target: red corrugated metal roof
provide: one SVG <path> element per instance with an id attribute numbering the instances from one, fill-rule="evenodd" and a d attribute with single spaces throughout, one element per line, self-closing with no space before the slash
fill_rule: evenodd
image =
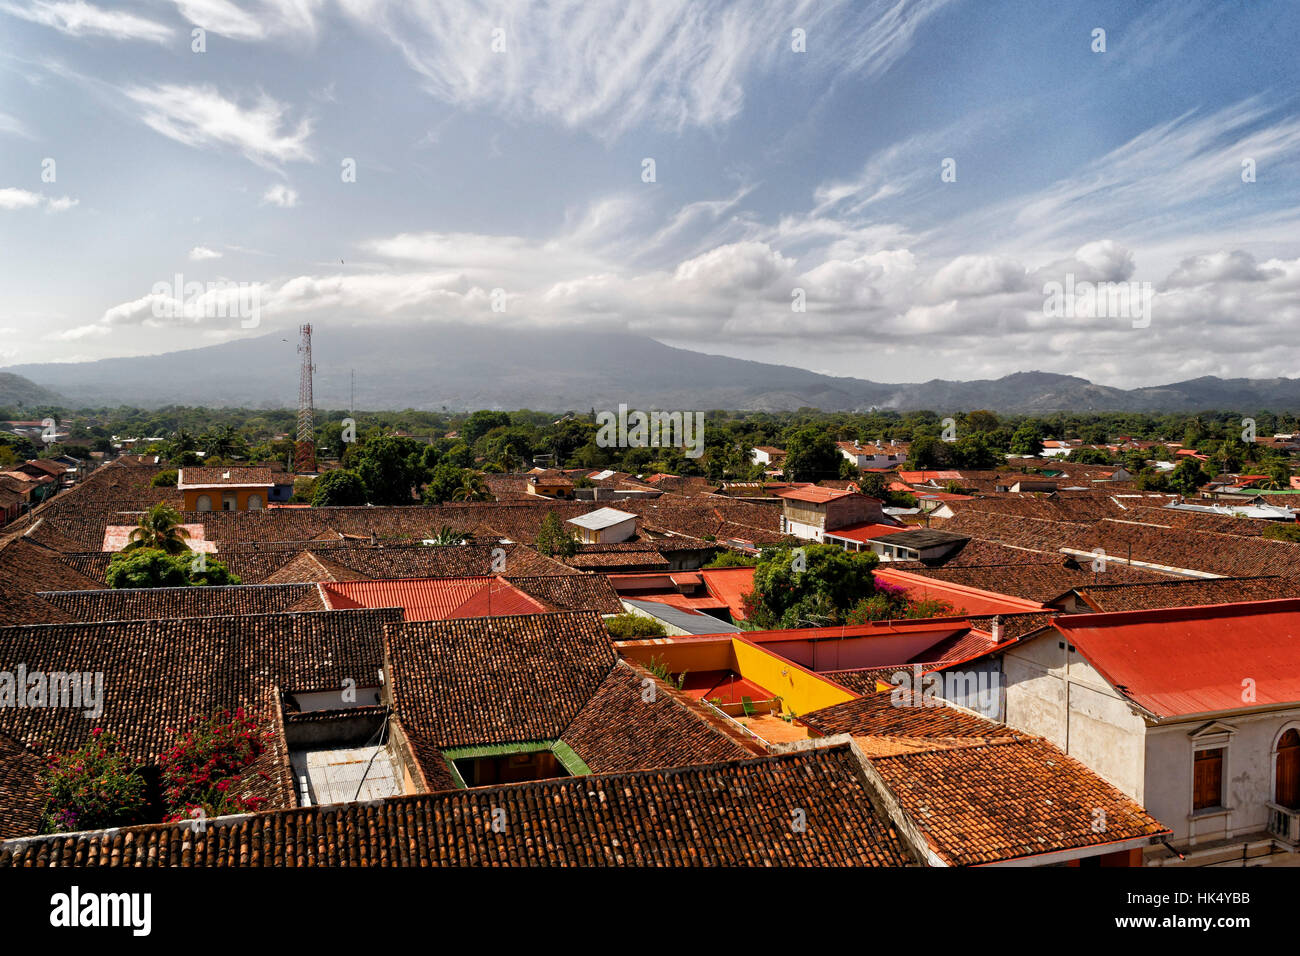
<path id="1" fill-rule="evenodd" d="M 447 620 L 445 619 L 544 613 L 550 608 L 504 581 L 488 576 L 431 578 L 330 582 L 320 584 L 330 608 L 367 608 L 402 607 L 406 621 Z"/>
<path id="2" fill-rule="evenodd" d="M 876 537 L 893 533 L 915 530 L 915 528 L 876 523 L 862 523 L 839 528 L 826 532 L 827 536 L 841 538 L 858 542 L 864 543 Z"/>
<path id="3" fill-rule="evenodd" d="M 1158 716 L 1177 717 L 1300 702 L 1300 654 L 1296 654 L 1300 630 L 1300 599 L 1058 617 L 1054 625 L 1105 679 L 1141 707 Z"/>

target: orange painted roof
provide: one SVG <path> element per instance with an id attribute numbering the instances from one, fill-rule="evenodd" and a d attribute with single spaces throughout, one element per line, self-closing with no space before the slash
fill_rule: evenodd
<path id="1" fill-rule="evenodd" d="M 878 568 L 873 573 L 876 580 L 907 589 L 908 597 L 914 600 L 941 600 L 950 603 L 957 613 L 972 614 L 987 614 L 1010 613 L 1040 610 L 1044 607 L 1041 603 L 902 571 Z"/>
<path id="2" fill-rule="evenodd" d="M 320 586 L 330 609 L 402 607 L 405 621 L 423 621 L 542 613 L 552 609 L 504 581 L 490 576 L 421 578 L 356 581 L 326 582 Z"/>
<path id="3" fill-rule="evenodd" d="M 827 536 L 841 538 L 859 542 L 865 542 L 873 538 L 894 533 L 915 530 L 915 528 L 876 523 L 862 523 L 847 526 L 826 532 Z"/>
<path id="4" fill-rule="evenodd" d="M 809 486 L 781 492 L 778 496 L 784 499 L 798 500 L 813 503 L 824 503 L 854 494 L 854 492 L 817 486 Z"/>
<path id="5" fill-rule="evenodd" d="M 724 603 L 735 620 L 741 620 L 745 618 L 742 596 L 753 589 L 754 568 L 733 568 L 705 569 L 701 571 L 710 594 Z"/>
<path id="6" fill-rule="evenodd" d="M 1105 679 L 1140 706 L 1159 717 L 1185 716 L 1300 702 L 1300 657 L 1294 651 L 1300 636 L 1300 599 L 1269 601 L 1058 617 L 1053 624 Z"/>

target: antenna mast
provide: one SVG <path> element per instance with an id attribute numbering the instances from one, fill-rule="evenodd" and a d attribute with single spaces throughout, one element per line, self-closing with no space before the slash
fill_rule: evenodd
<path id="1" fill-rule="evenodd" d="M 312 326 L 304 323 L 300 328 L 300 343 L 297 350 L 302 356 L 300 376 L 299 400 L 295 454 L 295 470 L 299 473 L 313 473 L 317 471 L 314 443 L 313 382 L 315 367 L 312 362 L 312 348 L 311 344 Z"/>

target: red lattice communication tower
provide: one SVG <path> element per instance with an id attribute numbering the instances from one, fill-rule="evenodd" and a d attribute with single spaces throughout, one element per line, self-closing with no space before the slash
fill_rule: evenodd
<path id="1" fill-rule="evenodd" d="M 312 328 L 310 324 L 300 326 L 300 343 L 297 350 L 302 355 L 301 365 L 296 443 L 295 448 L 295 472 L 300 473 L 315 473 L 317 469 L 314 442 L 314 420 L 312 387 L 315 368 L 312 362 L 312 349 L 311 342 Z"/>

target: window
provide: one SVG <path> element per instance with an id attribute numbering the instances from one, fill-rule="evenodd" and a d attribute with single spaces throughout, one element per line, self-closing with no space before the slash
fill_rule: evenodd
<path id="1" fill-rule="evenodd" d="M 258 510 L 262 508 L 262 500 L 260 495 L 256 494 L 251 494 L 248 499 L 248 510 Z"/>
<path id="2" fill-rule="evenodd" d="M 1218 808 L 1222 806 L 1222 784 L 1224 748 L 1201 749 L 1195 752 L 1194 763 L 1193 811 Z"/>
<path id="3" fill-rule="evenodd" d="M 1274 801 L 1277 805 L 1290 809 L 1300 809 L 1300 733 L 1295 729 L 1288 729 L 1282 736 L 1278 743 L 1276 756 Z"/>
<path id="4" fill-rule="evenodd" d="M 223 511 L 232 511 L 236 510 L 236 496 L 232 493 L 225 493 L 222 497 Z"/>
<path id="5" fill-rule="evenodd" d="M 204 494 L 198 496 L 196 504 L 197 510 L 201 512 L 212 510 L 212 498 L 208 495 Z"/>

